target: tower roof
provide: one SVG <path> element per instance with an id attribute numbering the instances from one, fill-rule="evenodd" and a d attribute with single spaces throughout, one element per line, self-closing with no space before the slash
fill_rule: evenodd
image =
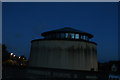
<path id="1" fill-rule="evenodd" d="M 63 28 L 54 30 L 42 33 L 42 34 L 40 35 L 45 36 L 49 34 L 60 33 L 74 33 L 88 36 L 90 39 L 91 37 L 92 39 L 93 35 L 86 32 L 81 31 L 70 27 L 65 27 Z"/>

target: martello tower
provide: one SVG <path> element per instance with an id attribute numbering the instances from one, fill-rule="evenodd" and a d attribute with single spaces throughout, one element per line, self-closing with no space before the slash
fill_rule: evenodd
<path id="1" fill-rule="evenodd" d="M 41 34 L 44 38 L 45 39 L 40 39 L 32 40 L 31 44 L 30 61 L 30 66 L 32 67 L 36 67 L 53 68 L 62 69 L 79 70 L 85 70 L 89 71 L 92 70 L 97 71 L 97 54 L 96 43 L 91 41 L 90 39 L 93 38 L 93 35 L 89 34 L 90 33 L 80 31 L 69 27 L 66 27 L 64 28 L 51 31 L 45 32 Z"/>

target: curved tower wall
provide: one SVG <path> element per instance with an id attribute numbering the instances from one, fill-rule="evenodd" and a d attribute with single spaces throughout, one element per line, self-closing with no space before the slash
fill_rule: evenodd
<path id="1" fill-rule="evenodd" d="M 60 40 L 36 40 L 32 41 L 30 57 L 30 64 L 28 64 L 32 67 L 38 67 L 55 68 L 62 69 L 79 70 L 90 70 L 94 68 L 95 71 L 97 71 L 97 59 L 96 44 L 92 43 L 92 42 L 76 41 Z"/>

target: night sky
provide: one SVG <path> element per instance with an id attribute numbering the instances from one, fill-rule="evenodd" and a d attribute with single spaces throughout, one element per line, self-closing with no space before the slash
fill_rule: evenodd
<path id="1" fill-rule="evenodd" d="M 31 40 L 32 40 L 40 38 L 43 38 L 40 34 L 43 32 L 47 31 L 61 28 L 66 27 L 70 27 L 83 31 L 90 33 L 94 35 L 94 38 L 91 40 L 97 43 L 98 60 L 101 62 L 103 62 L 113 60 L 117 60 L 118 58 L 118 10 L 118 3 L 112 2 L 107 2 L 99 3 L 101 2 L 96 3 L 90 2 L 86 3 L 80 2 L 70 2 L 56 3 L 51 2 L 47 3 L 41 2 L 24 2 L 20 3 L 12 2 L 9 3 L 6 2 L 2 3 L 2 23 L 3 42 L 7 47 L 9 52 L 12 52 L 18 56 L 25 55 L 28 59 L 30 54 Z"/>

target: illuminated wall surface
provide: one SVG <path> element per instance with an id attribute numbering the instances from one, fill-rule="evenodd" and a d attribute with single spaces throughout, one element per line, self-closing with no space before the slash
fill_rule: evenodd
<path id="1" fill-rule="evenodd" d="M 74 38 L 72 37 L 68 39 L 64 39 L 59 37 L 59 39 L 57 38 L 53 39 L 49 38 L 34 40 L 32 41 L 31 46 L 30 64 L 31 67 L 38 67 L 53 68 L 62 69 L 79 70 L 92 70 L 90 69 L 97 71 L 97 58 L 96 43 L 89 41 L 88 40 L 90 39 L 82 38 L 86 40 L 82 40 L 79 38 L 78 40 L 78 35 L 77 37 L 77 38 L 72 39 Z M 66 37 L 67 36 L 63 37 L 66 38 Z M 79 35 L 78 34 L 80 33 L 76 34 Z"/>

